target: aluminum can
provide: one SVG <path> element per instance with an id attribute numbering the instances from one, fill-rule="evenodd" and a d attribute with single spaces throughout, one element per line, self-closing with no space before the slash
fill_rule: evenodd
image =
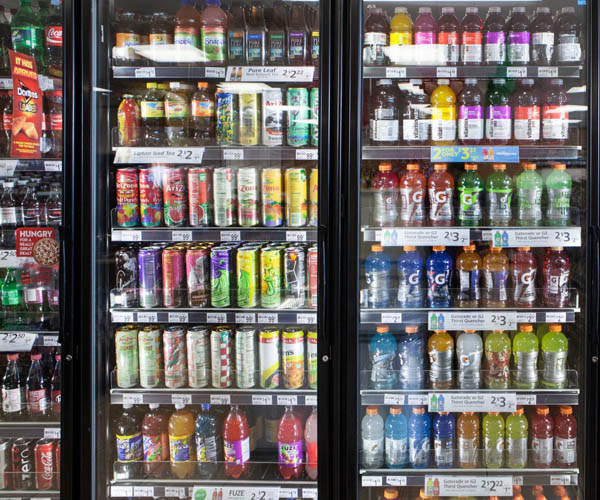
<path id="1" fill-rule="evenodd" d="M 12 449 L 12 473 L 13 481 L 12 488 L 16 490 L 31 490 L 35 488 L 35 477 L 34 468 L 35 464 L 34 453 L 34 444 L 33 440 L 22 438 L 18 438 L 13 442 Z"/>
<path id="2" fill-rule="evenodd" d="M 285 170 L 285 219 L 287 227 L 302 227 L 307 225 L 308 219 L 308 195 L 307 197 L 308 187 L 306 169 L 302 168 L 290 168 Z"/>
<path id="3" fill-rule="evenodd" d="M 309 94 L 307 88 L 289 88 L 287 91 L 287 113 L 288 117 L 287 124 L 287 145 L 296 147 L 307 146 L 309 143 L 309 117 L 310 113 L 309 100 Z"/>
<path id="4" fill-rule="evenodd" d="M 57 485 L 60 485 L 60 468 L 61 460 L 60 462 L 61 454 L 61 443 L 58 439 L 55 445 L 55 458 L 57 477 Z"/>
<path id="5" fill-rule="evenodd" d="M 200 388 L 207 387 L 209 383 L 210 363 L 210 358 L 209 335 L 208 329 L 202 326 L 195 326 L 188 329 L 186 338 L 187 346 L 187 366 L 189 382 L 189 386 L 193 388 Z"/>
<path id="6" fill-rule="evenodd" d="M 117 225 L 121 227 L 129 227 L 136 226 L 140 223 L 139 204 L 139 197 L 138 176 L 136 168 L 123 168 L 116 171 Z"/>
<path id="7" fill-rule="evenodd" d="M 186 352 L 186 332 L 184 328 L 174 326 L 166 329 L 163 334 L 164 364 L 164 370 L 165 386 L 169 388 L 179 388 L 187 385 Z"/>
<path id="8" fill-rule="evenodd" d="M 213 387 L 218 388 L 226 388 L 232 386 L 234 363 L 233 356 L 233 334 L 231 329 L 226 327 L 219 327 L 212 330 L 210 338 L 211 344 L 211 382 Z"/>
<path id="9" fill-rule="evenodd" d="M 187 285 L 188 305 L 191 307 L 208 307 L 211 287 L 210 280 L 210 252 L 208 248 L 200 245 L 190 247 L 186 251 L 186 265 Z"/>
<path id="10" fill-rule="evenodd" d="M 166 226 L 171 227 L 179 227 L 188 225 L 188 201 L 186 172 L 184 168 L 176 167 L 164 167 L 162 173 L 162 181 L 164 212 L 164 221 Z"/>
<path id="11" fill-rule="evenodd" d="M 318 361 L 318 337 L 316 331 L 307 331 L 307 347 L 308 369 L 308 382 L 309 388 L 313 389 L 317 389 Z"/>
<path id="12" fill-rule="evenodd" d="M 260 387 L 271 389 L 278 388 L 280 384 L 280 332 L 278 328 L 267 327 L 261 329 L 259 333 L 259 365 Z"/>
<path id="13" fill-rule="evenodd" d="M 40 490 L 48 490 L 53 489 L 55 480 L 56 468 L 54 449 L 54 441 L 47 439 L 39 439 L 35 445 L 34 453 L 36 484 L 36 488 Z"/>
<path id="14" fill-rule="evenodd" d="M 256 335 L 256 331 L 254 327 L 248 326 L 242 326 L 237 329 L 235 334 L 236 384 L 238 388 L 250 388 L 256 385 L 257 348 Z"/>
<path id="15" fill-rule="evenodd" d="M 283 329 L 282 336 L 282 354 L 283 376 L 283 387 L 286 389 L 296 389 L 301 388 L 304 384 L 304 331 L 294 328 Z"/>
<path id="16" fill-rule="evenodd" d="M 319 147 L 319 88 L 312 88 L 310 92 L 310 110 L 311 114 L 310 129 L 310 143 L 312 146 Z"/>
<path id="17" fill-rule="evenodd" d="M 160 386 L 163 381 L 163 364 L 162 333 L 160 328 L 153 326 L 146 326 L 139 331 L 138 338 L 140 381 L 140 385 L 144 388 L 152 388 Z"/>
<path id="18" fill-rule="evenodd" d="M 281 303 L 282 273 L 281 250 L 278 248 L 262 248 L 260 255 L 260 268 L 261 290 L 261 306 L 268 309 L 280 307 Z"/>
<path id="19" fill-rule="evenodd" d="M 309 247 L 308 254 L 307 263 L 308 285 L 308 305 L 312 308 L 317 308 L 318 304 L 318 257 L 317 246 Z"/>
<path id="20" fill-rule="evenodd" d="M 264 226 L 271 227 L 281 226 L 283 223 L 283 178 L 281 168 L 264 168 L 261 172 L 262 217 L 262 222 Z"/>
<path id="21" fill-rule="evenodd" d="M 261 115 L 262 131 L 262 144 L 266 146 L 279 146 L 283 145 L 283 95 L 281 89 L 270 89 L 262 91 L 262 111 Z"/>
<path id="22" fill-rule="evenodd" d="M 231 93 L 217 92 L 216 95 L 216 136 L 218 144 L 223 145 L 238 144 L 238 108 L 237 95 Z"/>
<path id="23" fill-rule="evenodd" d="M 160 166 L 154 166 L 150 168 L 139 169 L 140 212 L 141 220 L 141 225 L 145 227 L 154 227 L 163 225 L 163 210 Z"/>
<path id="24" fill-rule="evenodd" d="M 261 185 L 259 175 L 259 169 L 254 167 L 247 167 L 243 168 L 239 168 L 237 172 L 237 190 L 238 216 L 239 226 L 246 227 L 257 226 L 260 222 L 260 199 Z"/>
<path id="25" fill-rule="evenodd" d="M 133 246 L 126 246 L 119 249 L 115 252 L 115 268 L 116 272 L 115 287 L 111 292 L 111 305 L 114 307 L 127 307 L 129 308 L 138 306 L 138 252 Z"/>
<path id="26" fill-rule="evenodd" d="M 211 249 L 211 306 L 219 308 L 228 307 L 232 306 L 232 301 L 233 261 L 232 257 L 234 250 L 230 248 L 221 246 L 222 247 L 215 247 Z"/>
<path id="27" fill-rule="evenodd" d="M 185 283 L 186 277 L 185 254 L 183 249 L 170 247 L 163 250 L 162 255 L 163 294 L 163 303 L 164 307 L 183 307 L 185 303 L 185 296 L 186 290 Z"/>
<path id="28" fill-rule="evenodd" d="M 306 255 L 304 247 L 300 246 L 291 246 L 284 249 L 284 291 L 286 307 L 293 308 L 304 308 L 306 300 Z"/>
<path id="29" fill-rule="evenodd" d="M 11 458 L 12 442 L 8 439 L 0 439 L 0 490 L 5 489 L 11 489 L 12 480 L 11 467 Z"/>
<path id="30" fill-rule="evenodd" d="M 237 264 L 236 268 L 237 274 L 237 303 L 239 308 L 248 308 L 257 307 L 259 303 L 259 248 L 255 247 L 242 247 L 237 251 L 236 260 Z"/>
<path id="31" fill-rule="evenodd" d="M 236 178 L 234 169 L 225 167 L 220 168 L 215 168 L 213 174 L 214 221 L 215 226 L 222 227 L 232 226 L 237 224 L 237 219 Z"/>
<path id="32" fill-rule="evenodd" d="M 239 143 L 243 145 L 258 145 L 260 141 L 259 116 L 259 95 L 256 93 L 239 93 L 239 116 L 240 120 L 239 131 Z"/>
<path id="33" fill-rule="evenodd" d="M 308 225 L 315 227 L 318 225 L 318 194 L 319 189 L 318 178 L 319 172 L 317 168 L 312 168 L 310 172 L 309 183 L 309 202 Z"/>
<path id="34" fill-rule="evenodd" d="M 162 248 L 156 245 L 140 249 L 138 256 L 139 284 L 139 299 L 141 308 L 151 308 L 160 307 L 162 303 L 162 273 L 161 258 Z"/>
<path id="35" fill-rule="evenodd" d="M 115 355 L 116 353 L 117 386 L 121 388 L 130 388 L 139 385 L 139 362 L 138 339 L 138 328 L 132 325 L 128 325 L 116 330 L 115 335 Z"/>
<path id="36" fill-rule="evenodd" d="M 205 227 L 212 224 L 211 203 L 211 169 L 204 167 L 196 167 L 188 170 L 189 215 L 190 226 L 197 227 Z"/>

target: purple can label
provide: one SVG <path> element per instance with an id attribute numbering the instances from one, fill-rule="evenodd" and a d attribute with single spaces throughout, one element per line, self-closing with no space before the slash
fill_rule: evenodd
<path id="1" fill-rule="evenodd" d="M 483 119 L 483 106 L 460 106 L 459 111 L 459 119 Z"/>
<path id="2" fill-rule="evenodd" d="M 486 118 L 491 119 L 511 119 L 511 110 L 510 106 L 506 105 L 504 106 L 488 106 L 486 112 Z"/>
<path id="3" fill-rule="evenodd" d="M 485 35 L 485 43 L 488 44 L 505 44 L 506 40 L 506 37 L 504 32 L 487 32 Z"/>
<path id="4" fill-rule="evenodd" d="M 140 305 L 143 307 L 155 307 L 159 305 L 159 294 L 162 288 L 161 253 L 161 248 L 148 248 L 140 250 L 138 257 L 138 263 L 140 290 Z"/>
<path id="5" fill-rule="evenodd" d="M 529 45 L 530 41 L 530 33 L 526 31 L 522 32 L 514 32 L 510 31 L 508 39 L 510 44 L 525 44 Z"/>
<path id="6" fill-rule="evenodd" d="M 224 440 L 224 454 L 226 463 L 243 464 L 249 460 L 250 456 L 250 449 L 249 436 L 244 439 L 234 441 Z"/>
<path id="7" fill-rule="evenodd" d="M 416 32 L 415 35 L 415 44 L 419 45 L 420 44 L 435 44 L 435 33 L 433 32 Z"/>
<path id="8" fill-rule="evenodd" d="M 278 442 L 278 461 L 280 466 L 287 467 L 296 467 L 302 463 L 303 451 L 303 444 L 302 440 L 290 443 L 286 443 Z"/>

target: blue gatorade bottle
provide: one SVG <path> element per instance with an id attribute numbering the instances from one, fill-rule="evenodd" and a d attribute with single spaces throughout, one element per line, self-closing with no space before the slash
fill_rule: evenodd
<path id="1" fill-rule="evenodd" d="M 399 373 L 399 385 L 400 389 L 423 389 L 425 381 L 425 361 L 426 343 L 424 335 L 416 325 L 407 325 L 404 333 L 399 336 L 398 345 Z"/>
<path id="2" fill-rule="evenodd" d="M 372 253 L 366 258 L 365 267 L 366 281 L 368 289 L 368 307 L 375 308 L 385 308 L 390 307 L 390 287 L 391 261 L 388 255 L 384 254 L 382 245 L 372 245 L 371 249 Z"/>
<path id="3" fill-rule="evenodd" d="M 422 282 L 423 272 L 423 262 L 421 257 L 414 246 L 403 246 L 404 252 L 398 259 L 398 297 L 397 295 L 398 306 L 402 308 L 418 308 L 422 307 L 423 301 Z"/>
<path id="4" fill-rule="evenodd" d="M 455 432 L 455 420 L 453 415 L 447 412 L 441 411 L 435 415 L 433 422 L 434 454 L 435 465 L 439 468 L 452 468 L 454 464 Z"/>
<path id="5" fill-rule="evenodd" d="M 402 468 L 407 466 L 408 462 L 408 426 L 406 417 L 402 413 L 401 407 L 396 406 L 392 406 L 385 422 L 385 463 L 388 468 Z"/>
<path id="6" fill-rule="evenodd" d="M 450 292 L 453 267 L 453 263 L 451 258 L 445 250 L 445 246 L 434 246 L 432 254 L 428 257 L 426 267 L 428 284 L 427 297 L 428 307 L 450 307 L 451 303 L 451 299 Z"/>
<path id="7" fill-rule="evenodd" d="M 387 325 L 377 325 L 377 332 L 370 342 L 369 348 L 371 365 L 371 384 L 374 389 L 391 389 L 395 387 L 397 377 L 394 368 L 394 362 L 397 344 Z"/>
<path id="8" fill-rule="evenodd" d="M 420 406 L 413 407 L 413 412 L 409 420 L 409 459 L 410 463 L 413 468 L 428 468 L 430 463 L 430 421 L 424 407 Z"/>

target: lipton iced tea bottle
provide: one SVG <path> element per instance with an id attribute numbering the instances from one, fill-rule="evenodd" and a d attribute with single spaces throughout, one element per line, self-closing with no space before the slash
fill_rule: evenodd
<path id="1" fill-rule="evenodd" d="M 383 48 L 389 45 L 388 35 L 390 32 L 390 26 L 388 21 L 381 8 L 370 8 L 368 17 L 365 22 L 364 31 L 363 64 L 366 66 L 384 66 L 386 62 L 386 57 L 384 53 Z"/>
<path id="2" fill-rule="evenodd" d="M 430 224 L 434 226 L 445 226 L 452 225 L 454 216 L 453 196 L 454 182 L 454 178 L 447 170 L 447 164 L 434 164 L 434 172 L 428 177 L 428 188 L 430 212 L 429 215 Z"/>
<path id="3" fill-rule="evenodd" d="M 478 16 L 478 7 L 467 7 L 465 16 L 461 23 L 461 62 L 465 65 L 478 65 L 482 64 L 483 58 L 482 42 L 483 20 Z"/>
<path id="4" fill-rule="evenodd" d="M 490 7 L 484 25 L 484 63 L 488 65 L 502 65 L 506 60 L 506 27 L 504 17 L 502 16 L 500 7 Z"/>
<path id="5" fill-rule="evenodd" d="M 194 0 L 181 0 L 181 7 L 177 12 L 175 18 L 174 43 L 177 45 L 189 45 L 198 48 L 200 44 L 201 31 L 201 25 L 202 19 L 200 13 L 196 10 Z"/>
<path id="6" fill-rule="evenodd" d="M 379 165 L 378 172 L 372 181 L 371 188 L 374 192 L 374 200 L 373 221 L 374 225 L 381 226 L 395 226 L 398 216 L 398 209 L 397 205 L 399 192 L 399 181 L 396 173 L 392 172 L 392 166 L 390 162 L 384 162 Z"/>
<path id="7" fill-rule="evenodd" d="M 457 437 L 458 461 L 460 468 L 473 468 L 477 467 L 478 461 L 478 449 L 480 445 L 479 440 L 479 421 L 478 417 L 475 413 L 466 411 L 459 416 L 457 423 Z"/>
<path id="8" fill-rule="evenodd" d="M 484 124 L 483 95 L 477 84 L 477 79 L 465 79 L 465 85 L 458 98 L 459 105 L 458 116 L 459 114 L 458 125 L 458 136 L 461 144 L 470 145 L 475 145 L 480 144 L 484 136 Z"/>
<path id="9" fill-rule="evenodd" d="M 196 455 L 194 443 L 194 434 L 195 428 L 194 417 L 191 411 L 187 410 L 183 404 L 175 404 L 175 412 L 170 416 L 168 426 L 171 469 L 172 474 L 179 479 L 192 478 L 196 470 L 195 463 Z"/>
<path id="10" fill-rule="evenodd" d="M 402 134 L 404 143 L 409 144 L 424 144 L 428 143 L 430 136 L 430 117 L 428 113 L 429 103 L 429 97 L 426 92 L 422 89 L 422 80 L 411 79 L 409 83 L 403 90 L 403 97 Z"/>
<path id="11" fill-rule="evenodd" d="M 376 81 L 376 91 L 371 100 L 370 123 L 370 137 L 372 145 L 395 145 L 399 139 L 399 111 L 400 105 L 399 98 L 391 79 L 384 79 Z"/>
<path id="12" fill-rule="evenodd" d="M 445 55 L 447 65 L 457 65 L 459 58 L 459 24 L 454 12 L 454 7 L 442 7 L 442 15 L 438 22 L 438 44 L 446 46 Z"/>
<path id="13" fill-rule="evenodd" d="M 204 51 L 205 64 L 210 65 L 223 65 L 227 60 L 227 34 L 228 16 L 220 7 L 220 0 L 206 0 L 206 6 L 201 15 L 200 30 L 201 34 L 200 45 L 200 49 Z"/>
<path id="14" fill-rule="evenodd" d="M 508 258 L 501 247 L 496 247 L 492 246 L 489 253 L 483 258 L 484 288 L 484 307 L 499 308 L 506 307 L 508 298 L 507 295 L 507 283 L 509 268 L 509 262 Z"/>
<path id="15" fill-rule="evenodd" d="M 437 80 L 438 86 L 431 95 L 431 116 L 432 118 L 431 141 L 433 145 L 451 145 L 455 143 L 456 139 L 456 96 L 453 90 L 449 87 L 450 82 L 446 79 Z"/>
<path id="16" fill-rule="evenodd" d="M 480 298 L 480 281 L 482 269 L 482 261 L 479 255 L 475 251 L 476 248 L 474 243 L 463 247 L 464 252 L 460 254 L 457 259 L 456 266 L 459 288 L 457 300 L 458 307 L 478 307 Z"/>
<path id="17" fill-rule="evenodd" d="M 165 97 L 166 130 L 169 146 L 182 146 L 186 144 L 188 136 L 189 118 L 190 114 L 189 109 L 189 101 L 187 96 L 180 88 L 180 82 L 170 82 L 170 88 Z"/>
<path id="18" fill-rule="evenodd" d="M 419 165 L 411 163 L 407 165 L 407 172 L 400 178 L 400 220 L 403 225 L 412 226 L 423 226 L 426 217 L 425 210 L 425 195 L 427 182 L 424 175 L 419 170 Z"/>
<path id="19" fill-rule="evenodd" d="M 534 79 L 525 79 L 520 81 L 516 91 L 511 98 L 514 116 L 514 139 L 516 144 L 534 144 L 540 140 L 540 134 L 541 126 L 540 117 L 541 115 L 539 97 L 534 88 Z"/>
<path id="20" fill-rule="evenodd" d="M 413 24 L 409 14 L 405 7 L 395 7 L 394 13 L 395 14 L 390 23 L 390 46 L 407 45 L 411 45 L 413 42 Z"/>

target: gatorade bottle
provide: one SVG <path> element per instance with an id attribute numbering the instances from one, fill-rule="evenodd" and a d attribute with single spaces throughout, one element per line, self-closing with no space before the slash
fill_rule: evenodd
<path id="1" fill-rule="evenodd" d="M 531 422 L 530 434 L 531 438 L 531 456 L 532 466 L 536 468 L 548 468 L 552 466 L 553 458 L 553 449 L 554 425 L 548 406 L 536 406 L 536 413 Z"/>
<path id="2" fill-rule="evenodd" d="M 404 390 L 409 389 L 424 389 L 425 359 L 425 340 L 423 335 L 419 330 L 418 326 L 414 325 L 407 325 L 405 328 L 405 333 L 400 335 L 398 341 L 399 377 L 399 388 Z"/>
<path id="3" fill-rule="evenodd" d="M 556 41 L 557 45 L 556 56 L 556 62 L 560 65 L 571 65 L 580 63 L 582 56 L 582 50 L 579 38 L 579 23 L 574 7 L 563 7 L 555 25 Z"/>
<path id="4" fill-rule="evenodd" d="M 453 193 L 454 185 L 454 178 L 447 170 L 447 164 L 434 164 L 434 171 L 428 178 L 428 188 L 430 212 L 429 213 L 429 221 L 432 226 L 444 226 L 451 225 L 454 219 Z"/>
<path id="5" fill-rule="evenodd" d="M 400 180 L 400 218 L 402 225 L 409 226 L 420 226 L 424 225 L 426 216 L 424 203 L 427 181 L 425 177 L 419 170 L 419 165 L 414 163 L 407 164 L 407 172 L 403 174 Z"/>
<path id="6" fill-rule="evenodd" d="M 461 62 L 465 65 L 481 65 L 483 60 L 483 21 L 478 14 L 478 7 L 467 7 L 465 15 L 461 23 Z"/>
<path id="7" fill-rule="evenodd" d="M 570 261 L 568 256 L 562 247 L 553 247 L 547 250 L 543 265 L 543 292 L 544 304 L 548 307 L 552 307 L 559 308 L 567 306 L 569 299 L 569 288 L 568 288 L 570 272 Z"/>
<path id="8" fill-rule="evenodd" d="M 545 179 L 546 188 L 547 207 L 545 216 L 547 225 L 554 226 L 564 226 L 570 224 L 570 202 L 572 186 L 572 180 L 569 174 L 567 173 L 565 164 L 555 164 L 551 166 L 552 172 Z"/>
<path id="9" fill-rule="evenodd" d="M 517 307 L 535 307 L 536 298 L 537 260 L 529 247 L 519 247 L 512 257 L 510 270 L 513 288 L 513 304 Z"/>
<path id="10" fill-rule="evenodd" d="M 541 176 L 536 171 L 536 165 L 533 163 L 526 163 L 523 165 L 524 171 L 516 178 L 518 221 L 519 225 L 530 226 L 537 226 L 541 224 L 542 220 L 542 209 L 541 205 L 543 190 L 543 181 Z"/>
<path id="11" fill-rule="evenodd" d="M 396 341 L 393 336 L 389 331 L 389 326 L 380 324 L 376 327 L 376 335 L 372 337 L 369 346 L 371 369 L 371 384 L 374 389 L 391 389 L 395 387 L 396 383 L 396 374 L 394 370 L 394 361 L 396 354 Z"/>
<path id="12" fill-rule="evenodd" d="M 501 308 L 506 307 L 508 299 L 507 283 L 509 268 L 509 262 L 508 258 L 501 248 L 492 246 L 489 253 L 484 256 L 483 263 L 484 289 L 484 307 L 493 308 Z"/>
<path id="13" fill-rule="evenodd" d="M 194 460 L 196 453 L 194 439 L 195 426 L 194 417 L 191 411 L 185 408 L 184 404 L 176 404 L 174 413 L 170 416 L 168 425 L 171 471 L 174 476 L 179 479 L 191 478 L 195 475 L 196 467 Z"/>
<path id="14" fill-rule="evenodd" d="M 538 7 L 531 24 L 531 60 L 533 64 L 544 66 L 550 66 L 553 62 L 555 38 L 553 18 L 548 7 Z"/>
<path id="15" fill-rule="evenodd" d="M 561 406 L 559 413 L 555 419 L 555 462 L 558 467 L 575 467 L 577 462 L 576 456 L 577 446 L 577 424 L 571 406 Z"/>
<path id="16" fill-rule="evenodd" d="M 454 464 L 455 434 L 455 420 L 453 415 L 446 412 L 439 412 L 434 416 L 433 425 L 434 458 L 435 466 L 439 468 L 452 468 Z"/>
<path id="17" fill-rule="evenodd" d="M 278 433 L 278 469 L 281 476 L 286 480 L 293 479 L 298 479 L 302 476 L 304 455 L 303 448 L 303 424 L 302 420 L 294 411 L 293 406 L 286 406 L 285 411 L 279 422 Z"/>
<path id="18" fill-rule="evenodd" d="M 368 406 L 361 423 L 362 453 L 362 465 L 366 468 L 373 469 L 382 467 L 384 463 L 384 423 L 383 418 L 379 415 L 377 406 Z"/>
<path id="19" fill-rule="evenodd" d="M 478 463 L 479 433 L 479 420 L 477 415 L 472 412 L 463 412 L 459 417 L 457 423 L 457 431 L 458 463 L 461 468 L 473 468 L 477 467 Z"/>
<path id="20" fill-rule="evenodd" d="M 397 295 L 398 306 L 402 308 L 418 308 L 423 307 L 423 295 L 422 291 L 423 279 L 423 262 L 421 257 L 414 246 L 403 246 L 404 253 L 399 257 L 398 264 L 398 297 Z"/>
<path id="21" fill-rule="evenodd" d="M 413 25 L 412 20 L 405 7 L 395 7 L 394 12 L 395 14 L 390 23 L 390 46 L 408 45 L 412 45 L 413 41 Z"/>
<path id="22" fill-rule="evenodd" d="M 504 461 L 504 421 L 499 412 L 489 412 L 483 419 L 482 427 L 483 437 L 483 465 L 487 468 L 502 468 Z"/>
<path id="23" fill-rule="evenodd" d="M 201 15 L 200 29 L 201 33 L 200 48 L 204 52 L 205 64 L 210 65 L 221 65 L 226 63 L 227 59 L 227 37 L 228 15 L 220 8 L 221 0 L 206 0 L 206 6 Z"/>
<path id="24" fill-rule="evenodd" d="M 464 252 L 459 255 L 456 262 L 456 268 L 459 285 L 459 289 L 457 299 L 457 307 L 464 307 L 475 308 L 479 306 L 480 294 L 480 282 L 482 267 L 482 260 L 475 251 L 476 248 L 474 243 L 463 247 Z"/>
<path id="25" fill-rule="evenodd" d="M 392 406 L 385 422 L 385 463 L 387 468 L 397 469 L 406 467 L 408 463 L 408 426 L 406 417 L 402 413 L 401 408 L 397 406 Z"/>
<path id="26" fill-rule="evenodd" d="M 370 119 L 370 137 L 372 145 L 396 145 L 399 139 L 399 118 L 400 102 L 399 97 L 390 79 L 382 79 L 376 81 L 376 88 L 371 100 Z"/>
<path id="27" fill-rule="evenodd" d="M 456 140 L 456 95 L 449 85 L 449 80 L 443 79 L 437 81 L 438 85 L 431 95 L 431 140 L 433 145 L 452 145 Z"/>
<path id="28" fill-rule="evenodd" d="M 537 143 L 540 139 L 541 122 L 540 119 L 541 114 L 538 93 L 534 88 L 534 79 L 521 79 L 518 88 L 511 98 L 514 114 L 514 135 L 515 143 L 525 145 Z"/>
<path id="29" fill-rule="evenodd" d="M 457 65 L 459 58 L 459 22 L 455 15 L 454 8 L 452 7 L 442 7 L 442 14 L 438 22 L 438 44 L 446 46 L 445 51 L 445 57 L 447 65 Z"/>
<path id="30" fill-rule="evenodd" d="M 459 368 L 458 377 L 458 387 L 462 389 L 480 389 L 480 377 L 481 361 L 483 354 L 483 342 L 480 335 L 473 330 L 466 330 L 459 335 L 456 342 L 457 362 Z"/>
<path id="31" fill-rule="evenodd" d="M 484 63 L 488 65 L 501 65 L 505 63 L 506 59 L 506 29 L 504 17 L 502 16 L 500 7 L 490 7 L 484 24 Z"/>
<path id="32" fill-rule="evenodd" d="M 512 218 L 512 211 L 511 207 L 513 184 L 511 179 L 506 172 L 506 164 L 493 164 L 493 173 L 486 179 L 487 205 L 487 217 L 490 225 L 495 226 L 505 226 L 509 225 Z"/>
<path id="33" fill-rule="evenodd" d="M 190 45 L 197 48 L 200 46 L 202 17 L 196 9 L 194 0 L 181 0 L 181 7 L 176 13 L 174 22 L 175 26 L 174 31 L 174 45 Z"/>
<path id="34" fill-rule="evenodd" d="M 381 227 L 389 226 L 392 227 L 396 225 L 398 216 L 398 207 L 397 209 L 399 190 L 399 180 L 397 175 L 392 170 L 392 166 L 391 162 L 384 162 L 379 164 L 378 171 L 372 181 L 371 189 L 374 193 L 373 225 Z"/>
<path id="35" fill-rule="evenodd" d="M 527 65 L 530 60 L 530 24 L 524 7 L 514 7 L 507 23 L 508 41 L 507 59 L 509 65 Z"/>
<path id="36" fill-rule="evenodd" d="M 513 468 L 523 468 L 527 466 L 528 423 L 523 411 L 523 407 L 517 406 L 516 411 L 511 413 L 506 420 L 506 437 L 507 455 L 506 459 L 508 467 Z"/>
<path id="37" fill-rule="evenodd" d="M 477 171 L 477 165 L 468 163 L 464 165 L 465 171 L 461 173 L 458 179 L 459 205 L 459 219 L 462 225 L 476 226 L 480 224 L 482 218 L 481 195 L 484 189 L 484 183 Z"/>
<path id="38" fill-rule="evenodd" d="M 436 390 L 452 388 L 453 384 L 452 363 L 454 355 L 454 339 L 444 330 L 437 330 L 431 336 L 428 341 L 428 352 L 430 364 L 430 380 L 431 388 Z"/>
<path id="39" fill-rule="evenodd" d="M 372 253 L 367 257 L 365 264 L 365 269 L 366 281 L 368 292 L 368 307 L 375 308 L 385 308 L 390 306 L 390 284 L 391 262 L 389 256 L 384 253 L 382 245 L 372 245 L 371 249 Z"/>
<path id="40" fill-rule="evenodd" d="M 489 86 L 486 96 L 486 138 L 490 144 L 500 145 L 506 144 L 510 141 L 512 134 L 511 108 L 509 102 L 509 92 L 507 88 L 505 79 L 494 79 L 492 85 Z"/>
<path id="41" fill-rule="evenodd" d="M 250 441 L 249 436 L 250 432 L 247 419 L 243 411 L 241 411 L 238 405 L 232 405 L 230 411 L 225 420 L 223 426 L 223 432 L 225 467 L 225 475 L 234 479 L 238 479 L 248 474 L 249 466 L 248 462 L 250 458 Z"/>
<path id="42" fill-rule="evenodd" d="M 412 79 L 404 89 L 404 97 L 402 123 L 402 127 L 403 141 L 407 144 L 426 144 L 430 138 L 430 117 L 428 113 L 430 105 L 428 94 L 422 88 L 422 80 Z"/>
<path id="43" fill-rule="evenodd" d="M 510 386 L 510 376 L 509 367 L 511 351 L 511 346 L 510 339 L 504 331 L 500 330 L 495 330 L 486 337 L 485 344 L 485 355 L 486 359 L 485 374 L 485 384 L 487 389 L 508 389 Z"/>
<path id="44" fill-rule="evenodd" d="M 458 135 L 461 144 L 476 145 L 482 141 L 484 133 L 483 95 L 477 84 L 477 79 L 466 79 L 464 87 L 458 97 L 459 106 Z"/>
<path id="45" fill-rule="evenodd" d="M 415 406 L 412 410 L 412 414 L 409 419 L 408 426 L 409 448 L 409 457 L 410 465 L 414 468 L 428 468 L 430 463 L 430 421 L 424 407 L 420 406 Z"/>
<path id="46" fill-rule="evenodd" d="M 564 144 L 568 138 L 569 128 L 568 94 L 564 88 L 562 79 L 552 79 L 544 94 L 542 112 L 542 137 L 545 144 Z"/>
<path id="47" fill-rule="evenodd" d="M 427 7 L 419 7 L 418 16 L 415 21 L 414 28 L 414 45 L 422 45 L 437 44 L 437 24 L 431 13 L 431 8 Z"/>
<path id="48" fill-rule="evenodd" d="M 566 368 L 568 349 L 568 341 L 563 332 L 560 324 L 551 324 L 549 328 L 549 332 L 544 335 L 541 344 L 542 367 L 541 380 L 541 384 L 543 388 L 560 389 L 567 387 L 567 373 Z"/>
<path id="49" fill-rule="evenodd" d="M 365 22 L 364 33 L 363 62 L 365 66 L 384 66 L 386 63 L 386 57 L 382 48 L 389 46 L 388 34 L 390 33 L 390 26 L 387 17 L 381 8 L 370 8 L 368 17 Z"/>
<path id="50" fill-rule="evenodd" d="M 452 260 L 445 250 L 445 246 L 434 246 L 432 254 L 428 258 L 426 264 L 428 286 L 427 297 L 428 307 L 434 308 L 443 307 L 450 307 L 451 301 L 451 297 L 450 293 L 452 272 Z"/>

